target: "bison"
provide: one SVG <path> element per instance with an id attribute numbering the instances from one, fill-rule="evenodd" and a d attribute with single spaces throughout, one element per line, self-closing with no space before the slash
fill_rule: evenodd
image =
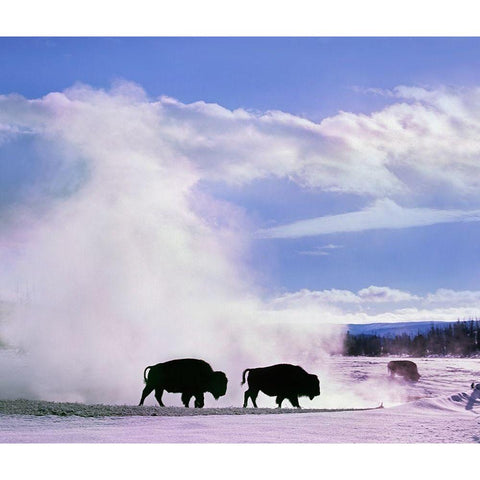
<path id="1" fill-rule="evenodd" d="M 245 382 L 245 376 L 248 371 L 248 388 L 244 395 L 244 402 L 243 407 L 246 408 L 249 397 L 251 399 L 254 407 L 257 408 L 256 400 L 259 390 L 269 396 L 276 396 L 276 402 L 279 409 L 284 399 L 288 399 L 294 407 L 301 408 L 298 402 L 298 396 L 308 396 L 312 401 L 315 396 L 320 395 L 320 384 L 317 376 L 306 372 L 303 368 L 289 364 L 279 364 L 261 368 L 246 369 L 242 375 L 242 386 Z"/>
<path id="2" fill-rule="evenodd" d="M 224 372 L 218 371 L 214 371 L 208 363 L 202 360 L 186 358 L 188 359 L 178 359 L 169 361 L 152 366 L 147 366 L 144 371 L 144 378 L 146 385 L 143 391 L 139 405 L 143 405 L 145 398 L 155 389 L 155 397 L 161 407 L 163 407 L 162 396 L 164 390 L 173 393 L 181 393 L 181 400 L 185 407 L 189 407 L 190 398 L 195 397 L 194 405 L 196 409 L 204 407 L 204 392 L 210 392 L 217 401 L 220 396 L 225 395 L 228 381 Z M 147 370 L 149 371 L 147 378 Z"/>
<path id="3" fill-rule="evenodd" d="M 413 381 L 418 381 L 420 377 L 418 371 L 417 366 L 414 362 L 406 360 L 395 360 L 389 362 L 387 366 L 388 371 L 391 377 L 398 375 L 408 380 Z"/>

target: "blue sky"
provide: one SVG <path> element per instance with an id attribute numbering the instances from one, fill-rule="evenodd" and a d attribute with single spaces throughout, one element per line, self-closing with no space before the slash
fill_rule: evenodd
<path id="1" fill-rule="evenodd" d="M 450 292 L 449 308 L 468 307 L 464 312 L 475 312 L 480 274 L 478 243 L 480 235 L 479 148 L 476 142 L 480 69 L 480 38 L 0 38 L 0 94 L 4 96 L 0 136 L 0 205 L 9 226 L 19 206 L 29 211 L 74 196 L 88 186 L 98 168 L 85 157 L 94 154 L 70 132 L 56 142 L 58 113 L 69 110 L 52 92 L 62 92 L 69 101 L 102 106 L 107 100 L 97 93 L 103 90 L 108 98 L 126 94 L 134 106 L 139 101 L 162 109 L 158 133 L 181 164 L 184 158 L 192 167 L 184 170 L 197 179 L 187 188 L 212 202 L 201 208 L 198 216 L 208 218 L 226 205 L 225 225 L 231 219 L 241 245 L 225 254 L 247 270 L 265 298 L 276 297 L 290 306 L 293 294 L 317 302 L 329 292 L 335 305 L 335 292 L 350 292 L 357 296 L 351 303 L 360 304 L 368 295 L 358 293 L 374 286 L 387 301 L 400 296 L 411 308 L 416 297 L 424 301 L 439 292 Z M 12 248 L 16 237 L 4 226 L 4 244 Z M 469 299 L 466 305 L 457 303 L 452 292 Z M 12 266 L 12 251 L 5 257 Z M 169 128 L 178 129 L 173 140 Z"/>
<path id="2" fill-rule="evenodd" d="M 478 57 L 479 39 L 473 38 L 214 38 L 2 38 L 0 49 L 2 64 L 0 84 L 3 93 L 16 92 L 33 99 L 54 91 L 60 91 L 78 82 L 105 88 L 118 78 L 138 82 L 151 96 L 168 95 L 186 103 L 200 100 L 217 103 L 229 109 L 240 108 L 266 110 L 278 109 L 317 120 L 342 110 L 361 112 L 369 112 L 382 106 L 386 101 L 373 95 L 365 96 L 354 88 L 392 88 L 398 85 L 475 85 L 480 71 L 480 61 Z"/>

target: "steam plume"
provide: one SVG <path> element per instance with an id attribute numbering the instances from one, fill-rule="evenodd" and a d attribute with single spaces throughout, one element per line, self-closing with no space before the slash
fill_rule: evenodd
<path id="1" fill-rule="evenodd" d="M 324 350 L 315 350 L 304 328 L 294 325 L 280 327 L 274 322 L 265 322 L 262 316 L 263 305 L 250 272 L 243 264 L 243 254 L 248 251 L 252 228 L 239 210 L 195 189 L 203 171 L 181 140 L 189 134 L 188 129 L 167 117 L 161 104 L 149 101 L 139 87 L 124 83 L 107 93 L 81 86 L 37 100 L 2 98 L 5 107 L 0 121 L 9 125 L 16 141 L 32 138 L 51 155 L 45 160 L 53 175 L 30 188 L 22 198 L 22 202 L 6 209 L 0 241 L 0 290 L 5 297 L 12 296 L 17 285 L 31 285 L 28 301 L 0 323 L 0 339 L 11 348 L 1 356 L 0 391 L 3 398 L 27 397 L 61 401 L 137 403 L 141 392 L 143 367 L 177 357 L 202 357 L 230 377 L 229 398 L 222 398 L 223 405 L 238 404 L 241 370 L 270 362 L 308 360 L 311 365 Z M 323 327 L 313 328 L 319 339 Z M 332 332 L 337 340 L 340 332 Z"/>

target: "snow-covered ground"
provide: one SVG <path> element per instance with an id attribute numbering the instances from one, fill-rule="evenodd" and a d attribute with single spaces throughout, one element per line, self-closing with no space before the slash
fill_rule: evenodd
<path id="1" fill-rule="evenodd" d="M 447 358 L 415 359 L 422 377 L 418 383 L 410 384 L 399 379 L 389 379 L 386 372 L 387 358 L 363 358 L 331 357 L 325 366 L 321 397 L 312 402 L 304 397 L 300 402 L 306 409 L 301 411 L 286 410 L 284 414 L 265 408 L 257 410 L 229 407 L 198 409 L 116 406 L 92 406 L 13 401 L 0 402 L 0 443 L 263 443 L 480 443 L 480 390 L 470 389 L 471 382 L 480 382 L 480 360 Z M 259 394 L 258 405 L 264 407 L 272 400 Z M 369 410 L 338 411 L 348 409 L 373 408 Z M 382 402 L 385 408 L 376 409 Z"/>

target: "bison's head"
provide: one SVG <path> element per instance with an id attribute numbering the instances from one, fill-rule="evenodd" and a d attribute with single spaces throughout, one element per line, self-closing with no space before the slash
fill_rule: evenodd
<path id="1" fill-rule="evenodd" d="M 410 369 L 405 375 L 406 378 L 411 381 L 416 382 L 419 380 L 420 376 L 420 375 L 416 369 L 416 368 L 414 369 Z"/>
<path id="2" fill-rule="evenodd" d="M 311 374 L 308 378 L 308 391 L 306 392 L 311 401 L 316 396 L 320 395 L 320 383 L 318 377 L 315 375 Z"/>
<path id="3" fill-rule="evenodd" d="M 224 372 L 216 371 L 212 374 L 209 388 L 209 392 L 213 395 L 216 400 L 221 396 L 225 395 L 227 388 L 227 384 L 228 380 Z"/>

